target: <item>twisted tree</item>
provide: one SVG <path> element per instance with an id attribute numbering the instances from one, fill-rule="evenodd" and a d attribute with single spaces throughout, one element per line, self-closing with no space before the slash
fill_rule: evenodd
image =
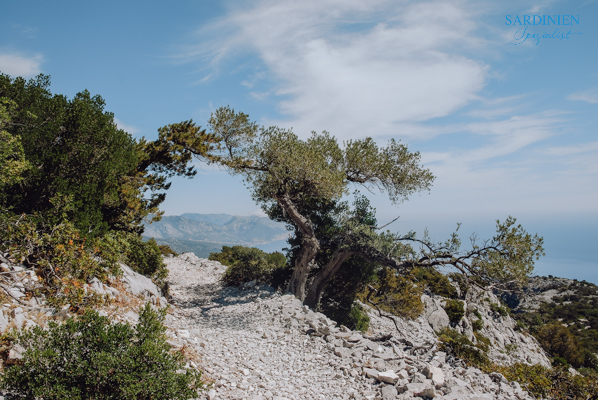
<path id="1" fill-rule="evenodd" d="M 339 203 L 352 184 L 385 193 L 393 204 L 398 204 L 414 193 L 429 190 L 434 177 L 429 170 L 421 166 L 419 153 L 409 151 L 407 146 L 391 139 L 386 147 L 379 147 L 371 137 L 340 143 L 326 131 L 320 134 L 313 132 L 309 139 L 301 140 L 292 131 L 275 127 L 261 127 L 250 121 L 246 114 L 236 112 L 226 106 L 213 113 L 209 121 L 211 138 L 217 143 L 208 151 L 193 148 L 188 139 L 179 141 L 176 135 L 170 138 L 174 143 L 204 161 L 220 165 L 232 174 L 241 175 L 252 190 L 252 197 L 271 218 L 286 222 L 294 231 L 297 248 L 293 258 L 293 272 L 287 289 L 309 306 L 315 306 L 320 300 L 325 287 L 351 257 L 359 257 L 365 262 L 376 263 L 402 273 L 417 267 L 434 268 L 451 266 L 461 272 L 475 284 L 487 287 L 497 287 L 513 282 L 523 282 L 533 269 L 533 260 L 542 253 L 542 239 L 528 234 L 510 217 L 502 224 L 497 221 L 497 234 L 493 239 L 480 243 L 473 237 L 471 250 L 460 251 L 461 243 L 456 232 L 444 243 L 432 243 L 426 235 L 420 240 L 411 232 L 405 235 L 392 233 L 372 224 L 372 218 L 363 218 L 365 210 L 351 212 Z M 328 217 L 327 234 L 322 233 L 322 221 Z M 317 257 L 325 253 L 327 257 Z"/>

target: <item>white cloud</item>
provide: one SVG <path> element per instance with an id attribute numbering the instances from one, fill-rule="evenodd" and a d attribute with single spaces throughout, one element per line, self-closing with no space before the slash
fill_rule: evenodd
<path id="1" fill-rule="evenodd" d="M 477 28 L 469 10 L 459 2 L 453 3 L 438 1 L 421 4 L 380 0 L 370 2 L 329 0 L 323 1 L 262 1 L 247 9 L 235 9 L 219 22 L 200 30 L 201 36 L 215 38 L 188 50 L 181 58 L 197 57 L 210 60 L 215 69 L 224 60 L 238 55 L 256 54 L 271 73 L 271 81 L 276 83 L 272 93 L 279 97 L 279 109 L 287 118 L 283 121 L 267 121 L 293 127 L 300 136 L 307 136 L 311 130 L 327 130 L 339 137 L 346 138 L 367 135 L 378 136 L 395 134 L 399 124 L 423 121 L 448 115 L 476 98 L 476 93 L 485 86 L 488 68 L 483 62 L 459 54 L 461 49 L 477 47 L 483 41 L 470 34 Z"/>
<path id="2" fill-rule="evenodd" d="M 591 152 L 598 152 L 598 142 L 593 142 L 591 143 L 586 143 L 579 145 L 571 146 L 553 147 L 549 147 L 543 150 L 542 149 L 542 153 L 548 155 L 561 156 L 565 156 L 576 155 Z"/>
<path id="3" fill-rule="evenodd" d="M 589 90 L 573 93 L 568 96 L 567 97 L 568 100 L 577 101 L 584 101 L 589 103 L 594 104 L 598 103 L 598 89 L 594 88 Z"/>
<path id="4" fill-rule="evenodd" d="M 417 199 L 415 208 L 410 203 L 400 206 L 425 214 L 433 210 L 443 213 L 483 214 L 533 212 L 560 212 L 564 210 L 594 210 L 598 161 L 591 161 L 596 152 L 573 153 L 580 150 L 577 146 L 555 147 L 553 139 L 572 129 L 559 111 L 541 111 L 538 106 L 539 93 L 523 93 L 514 87 L 509 94 L 511 72 L 504 64 L 505 55 L 520 49 L 505 45 L 512 39 L 501 36 L 504 30 L 483 24 L 490 12 L 494 17 L 522 8 L 516 1 L 493 11 L 476 2 L 435 0 L 423 2 L 375 0 L 368 2 L 354 0 L 286 1 L 263 0 L 239 6 L 237 1 L 224 18 L 197 31 L 203 42 L 181 55 L 181 59 L 202 61 L 215 76 L 242 56 L 242 65 L 252 65 L 254 69 L 241 79 L 247 94 L 257 101 L 276 102 L 283 117 L 259 122 L 293 128 L 298 135 L 305 137 L 313 130 L 327 130 L 340 139 L 373 136 L 383 145 L 386 138 L 395 137 L 404 139 L 412 150 L 421 151 L 423 164 L 438 176 L 431 195 Z M 590 101 L 596 93 L 590 91 L 571 95 L 568 99 Z M 503 87 L 483 90 L 492 79 L 506 83 Z M 251 76 L 256 69 L 267 71 L 259 80 Z M 495 71 L 483 60 L 492 60 L 498 66 Z"/>
<path id="5" fill-rule="evenodd" d="M 38 75 L 41 71 L 40 67 L 43 61 L 42 55 L 38 54 L 31 56 L 25 56 L 14 53 L 0 53 L 0 72 L 10 75 L 12 77 L 20 76 L 26 78 L 30 78 Z"/>
<path id="6" fill-rule="evenodd" d="M 134 126 L 124 123 L 117 118 L 115 116 L 114 120 L 117 125 L 117 127 L 132 135 L 136 133 L 140 132 L 140 129 Z"/>

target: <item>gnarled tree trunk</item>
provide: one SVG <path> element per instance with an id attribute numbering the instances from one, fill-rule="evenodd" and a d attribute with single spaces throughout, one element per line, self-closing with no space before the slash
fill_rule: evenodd
<path id="1" fill-rule="evenodd" d="M 295 223 L 302 236 L 301 248 L 295 262 L 295 267 L 287 290 L 293 294 L 302 301 L 305 299 L 307 281 L 310 269 L 310 265 L 320 250 L 320 244 L 315 234 L 311 220 L 300 214 L 291 200 L 289 195 L 285 193 L 275 197 L 277 202 Z"/>
<path id="2" fill-rule="evenodd" d="M 313 308 L 319 303 L 322 296 L 323 290 L 326 285 L 338 271 L 346 260 L 353 255 L 359 253 L 351 251 L 341 251 L 337 250 L 328 264 L 320 271 L 316 275 L 311 283 L 305 299 L 303 303 L 312 308 Z"/>

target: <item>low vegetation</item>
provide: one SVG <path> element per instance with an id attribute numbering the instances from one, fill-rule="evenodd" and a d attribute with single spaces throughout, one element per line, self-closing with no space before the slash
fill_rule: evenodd
<path id="1" fill-rule="evenodd" d="M 16 398 L 33 399 L 31 398 L 85 400 L 90 398 L 124 400 L 150 399 L 163 400 L 197 398 L 197 390 L 203 388 L 201 373 L 185 368 L 182 355 L 177 352 L 172 352 L 165 340 L 165 328 L 163 324 L 165 311 L 154 312 L 149 303 L 140 311 L 138 324 L 134 327 L 121 323 L 113 323 L 93 310 L 88 310 L 80 317 L 67 319 L 64 324 L 50 323 L 48 331 L 37 327 L 20 333 L 16 342 L 27 349 L 21 361 L 6 370 L 0 382 L 2 388 L 11 392 Z"/>
<path id="2" fill-rule="evenodd" d="M 598 373 L 598 359 L 595 355 L 598 351 L 598 287 L 590 282 L 549 278 L 534 278 L 542 281 L 543 291 L 554 289 L 562 294 L 554 297 L 551 302 L 545 302 L 541 303 L 538 310 L 518 310 L 512 314 L 517 321 L 519 328 L 528 332 L 536 337 L 544 349 L 554 359 L 554 364 L 566 367 L 573 366 L 586 375 L 593 375 Z"/>
<path id="3" fill-rule="evenodd" d="M 220 262 L 222 264 L 228 266 L 222 278 L 223 282 L 229 286 L 236 286 L 253 281 L 260 283 L 266 283 L 276 286 L 277 280 L 280 280 L 279 275 L 284 274 L 284 270 L 287 264 L 284 255 L 278 252 L 268 253 L 256 248 L 251 248 L 243 246 L 223 246 L 221 252 L 210 254 L 209 259 Z"/>
<path id="4" fill-rule="evenodd" d="M 455 325 L 460 322 L 465 314 L 464 306 L 462 301 L 454 299 L 447 301 L 444 307 L 447 314 L 451 323 Z"/>
<path id="5" fill-rule="evenodd" d="M 537 398 L 560 399 L 564 400 L 575 399 L 589 399 L 598 398 L 598 380 L 595 373 L 588 376 L 570 374 L 565 366 L 556 366 L 551 369 L 538 365 L 530 365 L 523 363 L 518 363 L 510 365 L 499 365 L 491 362 L 488 355 L 489 340 L 476 333 L 477 344 L 473 343 L 465 336 L 450 328 L 445 328 L 439 333 L 440 349 L 457 358 L 461 359 L 466 365 L 476 367 L 486 373 L 499 372 L 510 381 L 519 382 L 524 390 L 528 391 L 532 395 Z"/>

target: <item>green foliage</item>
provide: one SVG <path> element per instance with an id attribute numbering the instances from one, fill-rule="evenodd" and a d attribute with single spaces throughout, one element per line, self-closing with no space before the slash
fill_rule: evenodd
<path id="1" fill-rule="evenodd" d="M 35 269 L 43 288 L 30 293 L 29 296 L 46 295 L 49 304 L 56 307 L 69 304 L 73 307 L 82 307 L 102 303 L 104 299 L 94 292 L 85 292 L 83 286 L 95 276 L 104 282 L 110 275 L 118 276 L 121 272 L 117 262 L 123 262 L 136 271 L 149 277 L 160 287 L 165 290 L 168 271 L 162 259 L 160 250 L 154 241 L 143 242 L 138 234 L 112 231 L 94 238 L 85 238 L 64 213 L 59 224 L 49 224 L 47 216 L 38 213 L 17 215 L 8 211 L 0 212 L 0 251 L 7 253 L 9 258 L 13 261 Z M 71 208 L 68 197 L 52 201 L 61 202 L 54 210 Z"/>
<path id="2" fill-rule="evenodd" d="M 118 258 L 101 238 L 88 239 L 81 235 L 72 223 L 65 218 L 58 224 L 49 224 L 46 219 L 38 214 L 28 215 L 18 215 L 5 211 L 0 213 L 0 251 L 8 253 L 8 258 L 17 263 L 21 263 L 28 267 L 35 268 L 37 274 L 41 279 L 44 288 L 38 292 L 31 292 L 29 296 L 45 294 L 49 304 L 56 306 L 67 304 L 76 307 L 100 303 L 103 299 L 93 292 L 85 293 L 82 286 L 94 276 L 104 281 L 109 275 L 117 275 L 121 272 L 117 264 Z"/>
<path id="3" fill-rule="evenodd" d="M 351 309 L 349 316 L 349 320 L 346 326 L 353 330 L 357 330 L 363 332 L 367 332 L 369 328 L 370 319 L 365 310 L 361 305 L 355 304 Z"/>
<path id="4" fill-rule="evenodd" d="M 424 284 L 434 294 L 449 298 L 455 298 L 457 295 L 457 290 L 452 285 L 448 277 L 435 269 L 431 268 L 416 268 L 414 272 L 415 278 Z"/>
<path id="5" fill-rule="evenodd" d="M 478 319 L 474 321 L 473 320 L 472 327 L 474 331 L 474 332 L 481 331 L 479 330 L 483 329 L 484 325 L 481 319 Z"/>
<path id="6" fill-rule="evenodd" d="M 452 272 L 448 274 L 447 275 L 447 276 L 451 281 L 456 283 L 458 285 L 459 289 L 459 294 L 461 299 L 464 299 L 469 289 L 469 282 L 467 278 L 464 274 L 456 272 Z"/>
<path id="7" fill-rule="evenodd" d="M 505 317 L 510 314 L 509 313 L 508 308 L 495 303 L 491 303 L 490 306 L 491 311 L 501 316 Z"/>
<path id="8" fill-rule="evenodd" d="M 188 399 L 197 397 L 197 390 L 203 387 L 200 372 L 185 369 L 181 353 L 170 353 L 170 346 L 166 343 L 163 322 L 166 311 L 154 312 L 148 303 L 140 312 L 138 325 L 132 327 L 128 324 L 118 323 L 111 324 L 108 318 L 100 316 L 96 311 L 90 310 L 77 319 L 70 318 L 61 325 L 51 322 L 48 331 L 37 327 L 20 333 L 18 342 L 27 349 L 21 363 L 7 369 L 1 381 L 2 389 L 14 392 L 17 398 L 70 399 L 157 399 Z"/>
<path id="9" fill-rule="evenodd" d="M 367 304 L 373 305 L 380 310 L 408 319 L 415 319 L 423 312 L 424 306 L 421 300 L 423 289 L 419 284 L 414 282 L 414 277 L 408 274 L 400 275 L 388 268 L 382 268 L 378 275 L 378 279 L 371 284 L 366 292 L 360 295 L 360 298 Z"/>
<path id="10" fill-rule="evenodd" d="M 476 339 L 476 346 L 485 352 L 489 352 L 488 351 L 491 345 L 491 343 L 490 339 L 478 332 L 474 332 L 474 335 Z"/>
<path id="11" fill-rule="evenodd" d="M 584 348 L 583 353 L 583 367 L 591 369 L 595 371 L 593 372 L 598 372 L 598 358 L 595 354 L 590 351 Z"/>
<path id="12" fill-rule="evenodd" d="M 89 236 L 98 236 L 110 230 L 121 230 L 140 234 L 143 230 L 141 222 L 152 213 L 157 220 L 161 215 L 157 207 L 165 198 L 164 192 L 171 185 L 165 180 L 173 175 L 194 176 L 193 167 L 187 167 L 191 154 L 172 144 L 172 140 L 194 135 L 193 143 L 201 150 L 200 141 L 209 142 L 209 137 L 190 121 L 161 128 L 158 141 L 149 142 L 144 139 L 136 141 L 127 133 L 117 127 L 113 114 L 104 110 L 105 102 L 99 95 L 93 96 L 85 90 L 70 100 L 62 95 L 52 95 L 49 89 L 50 77 L 42 75 L 28 81 L 21 78 L 11 79 L 8 75 L 0 74 L 0 166 L 13 176 L 7 182 L 2 172 L 2 184 L 11 193 L 10 197 L 0 195 L 0 207 L 9 208 L 18 213 L 46 213 L 56 206 L 49 201 L 58 196 L 70 196 L 73 206 L 69 211 L 69 218 L 79 230 Z M 151 196 L 146 198 L 146 191 L 151 191 Z"/>
<path id="13" fill-rule="evenodd" d="M 144 242 L 140 236 L 136 234 L 126 234 L 126 239 L 121 253 L 123 262 L 137 272 L 141 274 L 150 277 L 164 292 L 166 285 L 166 279 L 168 275 L 168 270 L 162 259 L 162 254 L 161 250 L 154 239 Z"/>
<path id="14" fill-rule="evenodd" d="M 41 75 L 27 82 L 21 78 L 11 79 L 5 75 L 0 75 L 0 97 L 8 98 L 16 104 L 10 116 L 12 123 L 6 128 L 13 137 L 20 137 L 26 158 L 32 167 L 23 175 L 20 183 L 9 188 L 11 195 L 3 205 L 19 213 L 43 212 L 54 206 L 49 201 L 58 194 L 72 197 L 73 207 L 69 212 L 74 225 L 85 232 L 102 233 L 109 227 L 102 213 L 103 205 L 118 196 L 119 178 L 134 170 L 137 164 L 134 140 L 125 132 L 117 128 L 112 114 L 104 111 L 105 101 L 99 96 L 92 97 L 88 91 L 78 93 L 71 101 L 61 95 L 52 95 L 49 90 L 49 77 Z"/>
<path id="15" fill-rule="evenodd" d="M 517 351 L 518 347 L 520 347 L 516 344 L 510 343 L 505 345 L 505 350 L 507 354 L 510 354 L 516 351 Z"/>
<path id="16" fill-rule="evenodd" d="M 172 249 L 169 245 L 158 245 L 160 252 L 163 256 L 167 256 L 171 255 L 175 257 L 178 256 L 178 253 Z M 152 240 L 155 242 L 155 239 L 153 238 L 149 239 Z"/>
<path id="17" fill-rule="evenodd" d="M 14 102 L 0 96 L 0 197 L 6 196 L 5 188 L 15 185 L 23 180 L 23 174 L 30 168 L 30 164 L 26 160 L 22 144 L 19 136 L 14 136 L 4 129 L 10 122 L 10 110 L 16 106 Z"/>
<path id="18" fill-rule="evenodd" d="M 477 320 L 482 320 L 482 316 L 478 309 L 477 308 L 472 311 L 472 313 L 479 319 Z"/>
<path id="19" fill-rule="evenodd" d="M 496 221 L 497 233 L 490 242 L 478 245 L 474 242 L 472 246 L 474 251 L 486 250 L 479 257 L 475 257 L 471 268 L 472 273 L 488 283 L 504 282 L 513 281 L 524 283 L 533 271 L 534 260 L 538 260 L 540 256 L 544 256 L 543 238 L 536 235 L 532 236 L 524 230 L 520 224 L 516 226 L 516 219 L 510 216 L 503 223 Z"/>
<path id="20" fill-rule="evenodd" d="M 254 280 L 260 282 L 271 283 L 273 278 L 277 271 L 283 270 L 286 265 L 286 258 L 279 252 L 267 253 L 259 249 L 242 246 L 223 246 L 221 253 L 211 253 L 208 259 L 220 262 L 221 264 L 229 266 L 222 277 L 223 282 L 229 286 L 237 286 Z"/>
<path id="21" fill-rule="evenodd" d="M 462 319 L 465 314 L 464 305 L 463 307 L 463 302 L 455 299 L 451 300 L 448 300 L 445 305 L 445 310 L 448 316 L 451 323 L 456 324 Z"/>
<path id="22" fill-rule="evenodd" d="M 544 325 L 557 324 L 567 324 L 567 330 L 575 337 L 579 354 L 598 352 L 598 287 L 591 283 L 580 281 L 574 281 L 569 283 L 565 282 L 556 282 L 548 288 L 558 290 L 562 295 L 553 297 L 552 302 L 541 303 L 539 310 L 533 311 L 519 312 L 514 315 L 518 322 L 524 323 L 532 334 L 536 334 Z M 589 358 L 587 365 L 584 357 L 583 365 L 587 368 L 596 368 Z M 544 349 L 549 352 L 549 348 Z"/>
<path id="23" fill-rule="evenodd" d="M 485 369 L 485 372 L 499 372 L 509 380 L 519 382 L 524 389 L 537 398 L 548 398 L 558 400 L 581 399 L 593 399 L 598 398 L 598 381 L 595 376 L 587 377 L 579 375 L 575 376 L 571 375 L 565 368 L 560 367 L 556 367 L 551 370 L 540 365 L 530 365 L 522 363 L 507 366 L 501 365 L 494 365 L 489 368 Z"/>
<path id="24" fill-rule="evenodd" d="M 461 334 L 454 330 L 447 327 L 442 329 L 438 334 L 438 340 L 441 342 L 439 348 L 455 357 L 463 360 L 466 364 L 478 367 L 489 365 L 489 359 L 487 354 L 488 346 L 484 341 L 474 345 L 466 336 Z"/>
<path id="25" fill-rule="evenodd" d="M 584 356 L 583 351 L 580 347 L 574 335 L 565 327 L 558 323 L 553 323 L 544 326 L 537 331 L 536 337 L 542 346 L 548 353 L 554 357 L 561 357 L 567 361 L 568 363 L 577 368 L 584 364 Z"/>

